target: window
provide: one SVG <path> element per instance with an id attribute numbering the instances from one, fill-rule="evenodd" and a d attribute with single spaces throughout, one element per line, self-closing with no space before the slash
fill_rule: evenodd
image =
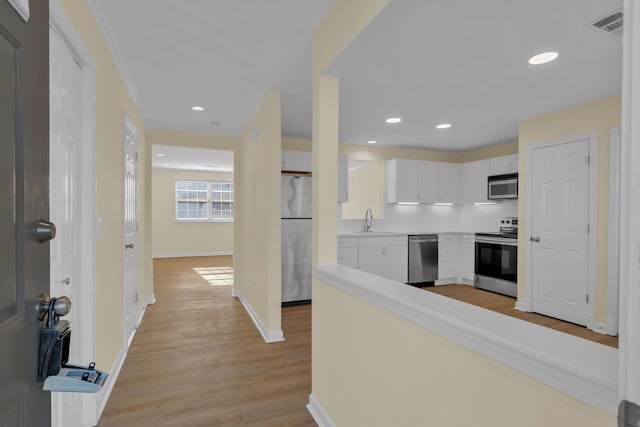
<path id="1" fill-rule="evenodd" d="M 179 221 L 232 221 L 234 212 L 234 192 L 233 183 L 229 182 L 187 181 L 176 181 L 176 219 Z"/>

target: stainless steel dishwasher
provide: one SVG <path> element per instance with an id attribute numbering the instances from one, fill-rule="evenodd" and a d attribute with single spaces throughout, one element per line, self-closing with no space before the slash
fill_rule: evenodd
<path id="1" fill-rule="evenodd" d="M 408 235 L 408 284 L 415 286 L 425 286 L 434 285 L 438 275 L 438 234 L 428 234 L 424 235 Z"/>

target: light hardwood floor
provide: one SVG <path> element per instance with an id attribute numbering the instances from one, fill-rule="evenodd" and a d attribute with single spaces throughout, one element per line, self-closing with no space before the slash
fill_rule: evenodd
<path id="1" fill-rule="evenodd" d="M 618 347 L 618 338 L 597 333 L 582 326 L 567 322 L 554 318 L 534 313 L 524 312 L 514 309 L 515 299 L 510 297 L 479 289 L 466 285 L 454 284 L 456 285 L 448 285 L 427 287 L 421 288 L 427 291 L 432 292 L 487 309 L 553 329 L 616 348 Z"/>
<path id="2" fill-rule="evenodd" d="M 115 387 L 99 423 L 99 427 L 221 426 L 300 427 L 317 426 L 305 408 L 311 388 L 311 310 L 309 305 L 283 308 L 282 325 L 287 341 L 266 345 L 240 302 L 230 296 L 231 286 L 220 286 L 210 276 L 215 267 L 232 266 L 232 257 L 154 259 L 154 283 L 157 302 L 149 308 L 137 333 Z M 193 268 L 204 268 L 199 275 Z"/>

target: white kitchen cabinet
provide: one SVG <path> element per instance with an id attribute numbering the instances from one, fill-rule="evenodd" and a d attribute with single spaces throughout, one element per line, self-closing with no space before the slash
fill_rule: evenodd
<path id="1" fill-rule="evenodd" d="M 337 242 L 337 263 L 343 265 L 353 268 L 358 269 L 358 237 L 338 237 Z"/>
<path id="2" fill-rule="evenodd" d="M 307 151 L 286 150 L 282 150 L 282 159 L 281 170 L 285 171 L 298 172 L 312 172 L 312 153 Z"/>
<path id="3" fill-rule="evenodd" d="M 358 241 L 358 268 L 363 271 L 403 283 L 406 283 L 408 279 L 408 245 L 406 236 L 369 236 L 365 237 L 360 237 Z"/>
<path id="4" fill-rule="evenodd" d="M 490 159 L 485 159 L 461 164 L 460 169 L 460 180 L 459 184 L 460 194 L 459 202 L 466 203 L 487 202 L 487 181 L 490 171 Z"/>
<path id="5" fill-rule="evenodd" d="M 423 161 L 407 159 L 391 159 L 386 162 L 387 194 L 387 203 L 433 203 L 437 201 L 437 191 L 438 173 L 437 162 Z"/>
<path id="6" fill-rule="evenodd" d="M 490 159 L 490 175 L 498 175 L 514 173 L 518 173 L 518 154 L 509 155 L 496 157 Z"/>
<path id="7" fill-rule="evenodd" d="M 386 163 L 387 199 L 387 203 L 418 203 L 418 164 L 416 160 L 400 159 L 390 159 Z"/>
<path id="8" fill-rule="evenodd" d="M 458 266 L 460 238 L 458 234 L 450 233 L 452 234 L 438 234 L 438 279 L 436 283 L 438 285 L 456 283 L 458 275 Z"/>
<path id="9" fill-rule="evenodd" d="M 474 234 L 462 234 L 459 266 L 459 274 L 460 278 L 459 282 L 465 284 L 473 285 L 474 283 L 475 248 L 475 238 Z"/>
<path id="10" fill-rule="evenodd" d="M 338 203 L 348 202 L 348 159 L 346 155 L 340 155 L 338 163 L 338 194 L 337 192 Z"/>
<path id="11" fill-rule="evenodd" d="M 459 201 L 460 171 L 460 165 L 455 163 L 437 162 L 437 189 L 438 187 L 437 201 L 440 202 L 455 203 Z"/>

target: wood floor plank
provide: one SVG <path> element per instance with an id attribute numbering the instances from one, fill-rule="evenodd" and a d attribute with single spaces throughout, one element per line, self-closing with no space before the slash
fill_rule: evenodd
<path id="1" fill-rule="evenodd" d="M 160 258 L 154 261 L 154 287 L 157 301 L 148 310 L 131 346 L 125 363 L 100 421 L 99 427 L 224 426 L 304 427 L 316 425 L 305 406 L 311 391 L 311 306 L 283 307 L 282 324 L 286 341 L 266 345 L 240 302 L 230 296 L 231 286 L 217 286 L 210 273 L 213 267 L 232 267 L 232 257 Z"/>
<path id="2" fill-rule="evenodd" d="M 510 297 L 475 288 L 469 285 L 455 284 L 448 285 L 425 287 L 421 289 L 432 292 L 474 305 L 509 316 L 517 318 L 592 341 L 618 349 L 618 337 L 614 337 L 594 332 L 583 326 L 567 322 L 554 318 L 535 313 L 523 312 L 515 309 L 515 299 Z"/>

